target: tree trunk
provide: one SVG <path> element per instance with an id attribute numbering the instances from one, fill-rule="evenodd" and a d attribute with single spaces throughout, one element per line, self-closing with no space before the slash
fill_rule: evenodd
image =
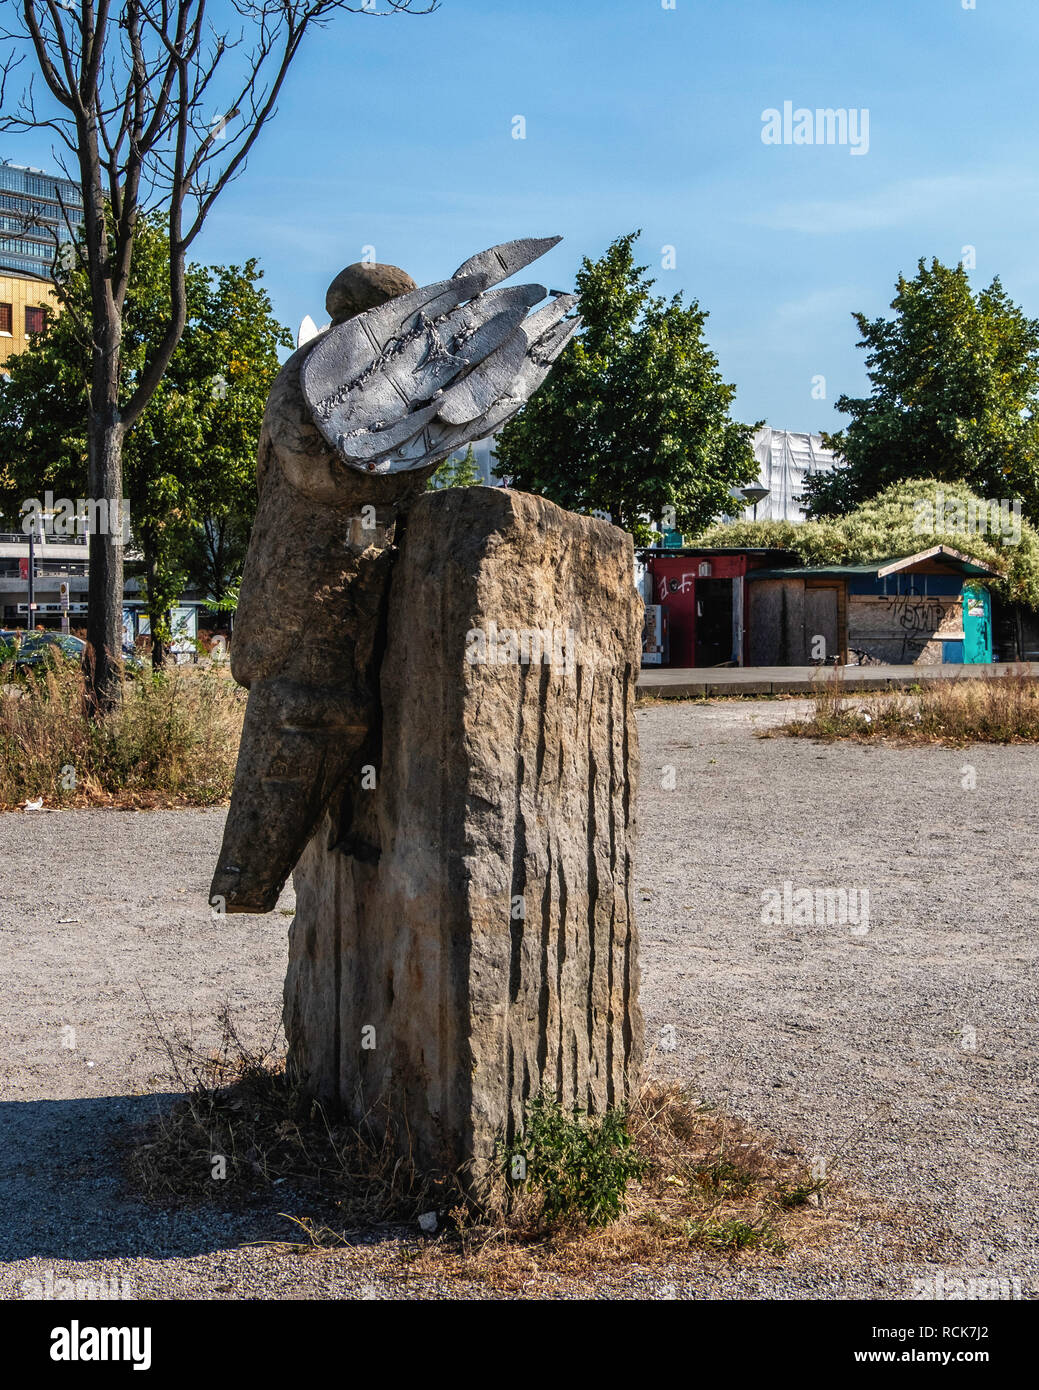
<path id="1" fill-rule="evenodd" d="M 89 564 L 87 638 L 91 651 L 91 669 L 88 674 L 88 696 L 95 711 L 104 712 L 118 705 L 121 691 L 121 666 L 123 586 L 123 539 L 121 527 L 109 524 L 112 499 L 120 499 L 122 494 L 122 458 L 123 428 L 118 417 L 118 408 L 114 398 L 101 409 L 93 409 L 90 422 L 88 479 L 90 498 L 95 506 L 89 544 Z"/>
<path id="2" fill-rule="evenodd" d="M 88 431 L 88 491 L 93 510 L 89 548 L 87 637 L 88 643 L 88 699 L 95 712 L 103 713 L 117 706 L 121 697 L 121 656 L 124 571 L 122 497 L 122 452 L 125 429 L 120 413 L 119 388 L 121 345 L 121 316 L 107 285 L 98 274 L 92 274 L 92 316 L 94 333 Z M 95 233 L 104 245 L 103 219 Z M 113 501 L 118 511 L 113 518 Z"/>
<path id="3" fill-rule="evenodd" d="M 154 548 L 150 539 L 150 530 L 146 529 L 143 534 L 142 541 L 144 552 L 148 602 L 148 610 L 151 639 L 151 657 L 153 670 L 158 670 L 165 665 L 168 654 L 167 647 L 162 635 L 169 623 L 169 610 L 162 607 L 161 603 L 156 601 L 158 590 L 156 579 L 158 566 Z"/>
<path id="4" fill-rule="evenodd" d="M 153 670 L 159 670 L 165 665 L 168 658 L 168 653 L 166 645 L 161 635 L 162 625 L 168 621 L 168 613 L 150 611 L 151 639 L 151 656 Z"/>

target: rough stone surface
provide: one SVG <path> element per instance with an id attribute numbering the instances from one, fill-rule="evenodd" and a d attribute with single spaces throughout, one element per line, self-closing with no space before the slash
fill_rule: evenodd
<path id="1" fill-rule="evenodd" d="M 246 562 L 231 651 L 232 673 L 250 692 L 223 847 L 211 888 L 211 900 L 228 912 L 269 911 L 332 796 L 378 721 L 376 696 L 379 650 L 394 532 L 400 512 L 423 487 L 432 468 L 405 475 L 365 478 L 343 464 L 327 447 L 312 422 L 300 387 L 299 368 L 311 346 L 307 344 L 287 361 L 271 390 L 261 435 L 258 462 L 259 503 Z"/>
<path id="2" fill-rule="evenodd" d="M 386 264 L 358 262 L 349 266 L 339 273 L 327 289 L 325 307 L 333 322 L 341 322 L 391 299 L 417 289 L 417 284 L 407 272 L 398 267 Z"/>
<path id="3" fill-rule="evenodd" d="M 385 1108 L 405 1119 L 420 1162 L 453 1169 L 472 1157 L 476 1182 L 499 1133 L 514 1134 L 525 1099 L 544 1084 L 562 1099 L 597 1111 L 626 1097 L 641 1065 L 643 1029 L 638 1003 L 638 947 L 631 895 L 637 741 L 632 709 L 640 646 L 640 604 L 632 582 L 632 540 L 606 523 L 566 512 L 543 499 L 498 489 L 470 488 L 426 494 L 412 507 L 391 582 L 385 655 L 381 669 L 382 745 L 367 774 L 363 770 L 311 840 L 296 870 L 297 913 L 291 932 L 284 1007 L 291 1062 L 314 1094 L 347 1107 L 357 1119 Z M 520 638 L 550 630 L 549 660 L 516 660 L 508 631 Z M 345 838 L 368 853 L 346 855 L 327 846 Z"/>
<path id="4" fill-rule="evenodd" d="M 232 798 L 210 900 L 228 912 L 269 912 L 298 862 L 302 907 L 294 930 L 284 1004 L 291 1062 L 309 1091 L 363 1119 L 381 1110 L 424 1167 L 467 1170 L 478 1184 L 499 1137 L 516 1131 L 528 1096 L 545 1085 L 563 1101 L 598 1110 L 626 1097 L 641 1062 L 637 948 L 630 898 L 635 682 L 639 664 L 641 605 L 633 585 L 631 539 L 609 526 L 529 497 L 486 488 L 420 496 L 432 468 L 456 446 L 483 436 L 522 405 L 577 327 L 568 295 L 527 316 L 546 291 L 533 285 L 485 292 L 555 242 L 515 241 L 479 254 L 452 279 L 420 289 L 393 267 L 352 266 L 333 282 L 327 304 L 336 322 L 297 351 L 279 373 L 268 400 L 258 457 L 259 504 L 243 577 L 231 658 L 233 675 L 250 690 Z"/>

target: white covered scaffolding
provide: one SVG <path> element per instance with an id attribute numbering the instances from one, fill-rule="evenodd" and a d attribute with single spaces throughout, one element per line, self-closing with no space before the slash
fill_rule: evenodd
<path id="1" fill-rule="evenodd" d="M 760 485 L 768 491 L 757 503 L 756 518 L 760 520 L 804 521 L 805 515 L 802 504 L 804 483 L 807 476 L 832 471 L 835 460 L 833 452 L 823 446 L 822 435 L 795 432 L 763 427 L 752 436 L 752 445 L 759 467 Z M 752 503 L 737 515 L 742 520 L 752 520 L 756 514 Z"/>

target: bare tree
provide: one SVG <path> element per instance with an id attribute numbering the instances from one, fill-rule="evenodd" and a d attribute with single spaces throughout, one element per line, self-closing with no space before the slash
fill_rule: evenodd
<path id="1" fill-rule="evenodd" d="M 185 327 L 185 259 L 218 195 L 241 170 L 263 127 L 273 117 L 286 76 L 308 33 L 328 23 L 340 11 L 382 16 L 431 12 L 439 0 L 415 8 L 414 0 L 151 0 L 1 0 L 14 17 L 0 35 L 10 46 L 0 65 L 0 130 L 11 132 L 46 129 L 56 135 L 55 158 L 64 175 L 82 189 L 82 214 L 61 206 L 66 225 L 90 278 L 91 322 L 82 325 L 93 347 L 89 403 L 89 490 L 92 498 L 118 508 L 122 492 L 122 444 L 167 369 Z M 153 353 L 124 394 L 119 390 L 122 321 L 139 215 L 160 207 L 168 212 L 170 314 L 156 334 Z M 88 634 L 93 660 L 92 692 L 98 708 L 109 708 L 118 700 L 123 580 L 122 536 L 111 526 L 91 534 Z M 6 113 L 3 102 L 14 71 L 24 63 L 31 74 L 15 109 Z"/>

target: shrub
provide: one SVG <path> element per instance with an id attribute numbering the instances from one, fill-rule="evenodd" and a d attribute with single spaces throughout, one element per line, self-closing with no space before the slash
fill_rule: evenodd
<path id="1" fill-rule="evenodd" d="M 601 1117 L 591 1118 L 576 1106 L 569 1115 L 554 1097 L 543 1092 L 531 1099 L 526 1108 L 523 1132 L 503 1155 L 508 1173 L 512 1176 L 517 1155 L 524 1157 L 527 1186 L 541 1198 L 541 1218 L 548 1226 L 581 1218 L 590 1226 L 604 1225 L 617 1218 L 626 1207 L 625 1192 L 628 1181 L 642 1177 L 647 1163 L 634 1152 L 625 1111 L 619 1107 L 607 1109 Z"/>
<path id="2" fill-rule="evenodd" d="M 227 800 L 232 784 L 246 696 L 225 672 L 188 669 L 143 674 L 125 683 L 120 706 L 100 719 L 88 712 L 82 669 L 73 663 L 51 660 L 17 678 L 11 665 L 0 667 L 0 805 L 11 807 L 39 797 L 54 805 L 104 803 L 116 800 L 131 804 L 165 802 L 205 805 Z"/>

